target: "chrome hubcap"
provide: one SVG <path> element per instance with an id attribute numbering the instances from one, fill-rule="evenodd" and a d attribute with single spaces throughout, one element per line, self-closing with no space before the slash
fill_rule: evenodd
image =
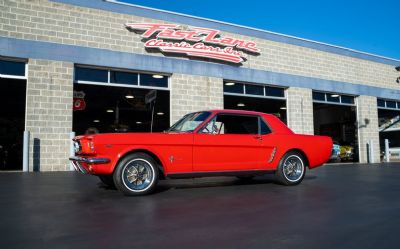
<path id="1" fill-rule="evenodd" d="M 143 159 L 135 159 L 127 163 L 123 171 L 123 176 L 122 174 L 124 184 L 130 189 L 134 191 L 139 191 L 147 189 L 151 184 L 153 180 L 154 176 L 153 168 L 149 162 Z"/>
<path id="2" fill-rule="evenodd" d="M 287 158 L 286 159 L 283 165 L 283 172 L 286 179 L 292 182 L 298 181 L 302 176 L 304 171 L 304 166 L 303 162 L 301 158 L 295 155 L 292 155 Z"/>

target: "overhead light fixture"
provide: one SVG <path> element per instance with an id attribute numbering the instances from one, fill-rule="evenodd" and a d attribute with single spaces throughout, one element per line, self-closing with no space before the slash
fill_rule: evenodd
<path id="1" fill-rule="evenodd" d="M 337 94 L 332 94 L 331 97 L 336 98 L 340 96 Z"/>
<path id="2" fill-rule="evenodd" d="M 280 107 L 281 110 L 286 110 L 288 108 L 284 107 Z"/>
<path id="3" fill-rule="evenodd" d="M 157 112 L 157 115 L 161 116 L 165 114 L 162 112 Z"/>
<path id="4" fill-rule="evenodd" d="M 137 121 L 136 124 L 142 124 L 142 122 L 141 121 Z"/>
<path id="5" fill-rule="evenodd" d="M 109 113 L 113 113 L 115 111 L 112 109 L 107 109 L 106 112 Z"/>
<path id="6" fill-rule="evenodd" d="M 161 75 L 155 74 L 157 75 L 152 75 L 153 78 L 159 79 L 164 78 L 164 77 L 165 76 Z"/>
<path id="7" fill-rule="evenodd" d="M 225 85 L 228 86 L 232 86 L 236 84 L 233 82 L 226 82 Z"/>
<path id="8" fill-rule="evenodd" d="M 135 97 L 130 93 L 129 93 L 124 97 L 128 99 L 132 99 Z"/>
<path id="9" fill-rule="evenodd" d="M 95 123 L 99 123 L 100 121 L 101 120 L 96 120 L 98 119 L 92 121 Z"/>
<path id="10" fill-rule="evenodd" d="M 237 106 L 240 107 L 244 107 L 246 105 L 243 103 L 238 103 Z"/>

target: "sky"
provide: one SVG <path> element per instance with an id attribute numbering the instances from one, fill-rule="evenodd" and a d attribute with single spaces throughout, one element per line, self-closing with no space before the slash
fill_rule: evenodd
<path id="1" fill-rule="evenodd" d="M 294 1 L 282 0 L 274 1 L 250 0 L 203 0 L 199 1 L 187 0 L 177 0 L 173 1 L 163 0 L 154 1 L 146 0 L 119 0 L 121 1 L 144 6 L 166 10 L 243 25 L 321 42 L 400 60 L 400 0 L 381 0 L 377 1 L 367 0 L 362 1 L 356 0 L 333 0 L 329 1 L 305 0 Z"/>

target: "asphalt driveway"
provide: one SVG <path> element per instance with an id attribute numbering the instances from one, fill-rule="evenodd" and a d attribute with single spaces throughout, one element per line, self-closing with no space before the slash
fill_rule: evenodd
<path id="1" fill-rule="evenodd" d="M 53 173 L 0 173 L 0 248 L 187 248 L 191 249 L 200 248 L 321 248 L 325 249 L 334 248 L 399 248 L 400 241 L 400 164 L 388 165 L 335 165 L 322 167 L 308 172 L 303 184 L 293 187 L 287 187 L 275 184 L 270 176 L 257 178 L 249 182 L 243 182 L 232 177 L 163 181 L 156 194 L 140 197 L 125 197 L 117 191 L 106 187 L 98 181 L 97 177 L 81 175 L 75 172 Z"/>

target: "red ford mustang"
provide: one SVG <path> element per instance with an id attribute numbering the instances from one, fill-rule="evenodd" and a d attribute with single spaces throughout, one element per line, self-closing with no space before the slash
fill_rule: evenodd
<path id="1" fill-rule="evenodd" d="M 180 178 L 227 175 L 247 179 L 268 173 L 275 173 L 277 180 L 284 185 L 295 185 L 301 182 L 305 175 L 306 167 L 312 169 L 325 163 L 330 157 L 333 145 L 330 137 L 295 134 L 275 116 L 264 113 L 234 110 L 211 110 L 187 114 L 164 133 L 121 133 L 80 136 L 74 138 L 76 156 L 70 158 L 76 170 L 88 174 L 97 175 L 105 184 L 116 187 L 126 195 L 140 195 L 149 193 L 154 190 L 159 179 L 167 178 Z"/>

